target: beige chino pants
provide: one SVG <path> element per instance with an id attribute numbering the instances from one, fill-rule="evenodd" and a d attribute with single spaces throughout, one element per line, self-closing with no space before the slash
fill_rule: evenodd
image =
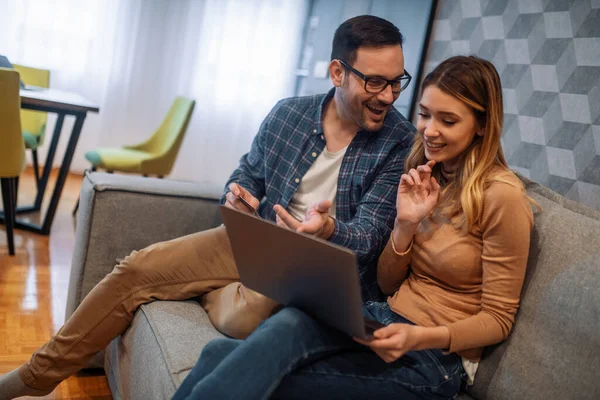
<path id="1" fill-rule="evenodd" d="M 277 303 L 241 285 L 224 226 L 149 246 L 142 250 L 133 252 L 118 265 L 90 292 L 56 335 L 46 344 L 32 355 L 31 359 L 19 369 L 20 377 L 26 385 L 38 389 L 49 389 L 57 386 L 60 382 L 84 367 L 97 352 L 103 349 L 116 337 L 128 328 L 138 307 L 154 300 L 185 300 L 205 294 L 201 301 L 215 327 L 224 334 L 237 338 L 244 338 L 277 309 Z"/>

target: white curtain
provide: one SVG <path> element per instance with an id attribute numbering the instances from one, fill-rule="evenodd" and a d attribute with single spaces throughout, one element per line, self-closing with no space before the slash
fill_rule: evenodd
<path id="1" fill-rule="evenodd" d="M 51 70 L 51 87 L 77 92 L 100 105 L 100 114 L 88 114 L 71 170 L 80 171 L 89 166 L 84 157 L 85 152 L 97 146 L 110 147 L 142 142 L 157 128 L 176 96 L 181 95 L 196 99 L 196 107 L 176 164 L 170 178 L 222 184 L 237 164 L 239 157 L 248 150 L 261 121 L 278 99 L 294 95 L 295 79 L 294 71 L 299 57 L 303 28 L 308 10 L 308 0 L 21 0 L 0 0 L 0 54 L 7 55 L 12 62 Z M 66 121 L 55 165 L 60 162 L 72 121 Z M 48 135 L 52 132 L 54 118 L 50 117 Z M 42 161 L 45 156 L 46 146 L 40 150 Z"/>

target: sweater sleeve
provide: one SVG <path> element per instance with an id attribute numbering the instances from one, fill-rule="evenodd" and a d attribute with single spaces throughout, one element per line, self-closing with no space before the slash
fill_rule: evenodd
<path id="1" fill-rule="evenodd" d="M 412 254 L 412 244 L 410 245 L 410 249 L 402 256 L 396 254 L 393 250 L 390 237 L 387 244 L 378 261 L 377 268 L 377 280 L 380 288 L 384 294 L 389 295 L 397 291 L 407 276 Z"/>
<path id="2" fill-rule="evenodd" d="M 530 204 L 520 183 L 514 186 L 503 182 L 494 182 L 485 190 L 483 215 L 480 225 L 483 239 L 482 260 L 482 286 L 481 309 L 477 314 L 463 320 L 447 325 L 450 332 L 450 352 L 482 347 L 494 344 L 506 339 L 513 325 L 515 315 L 519 306 L 520 294 L 524 279 L 529 250 L 530 236 L 533 225 L 533 217 Z"/>

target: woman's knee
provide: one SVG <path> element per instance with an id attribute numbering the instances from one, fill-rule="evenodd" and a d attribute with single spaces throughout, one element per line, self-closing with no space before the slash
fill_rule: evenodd
<path id="1" fill-rule="evenodd" d="M 205 345 L 202 351 L 202 356 L 218 356 L 222 355 L 225 356 L 237 348 L 241 341 L 237 339 L 227 338 L 215 338 L 209 342 Z"/>
<path id="2" fill-rule="evenodd" d="M 287 333 L 291 333 L 305 330 L 314 327 L 318 324 L 316 320 L 298 308 L 292 307 L 285 307 L 264 322 L 263 326 L 276 329 L 279 331 L 284 331 Z"/>
<path id="3" fill-rule="evenodd" d="M 229 338 L 216 338 L 207 343 L 202 350 L 198 363 L 198 368 L 203 369 L 212 370 L 226 357 L 238 347 L 241 342 L 241 340 Z"/>

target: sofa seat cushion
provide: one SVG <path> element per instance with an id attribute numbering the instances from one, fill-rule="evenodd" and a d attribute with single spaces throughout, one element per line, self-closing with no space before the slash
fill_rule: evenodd
<path id="1" fill-rule="evenodd" d="M 197 302 L 189 300 L 180 302 L 166 301 L 157 301 L 141 306 L 135 315 L 131 327 L 121 336 L 112 341 L 106 350 L 105 369 L 114 399 L 170 399 L 196 362 L 205 344 L 217 337 L 224 337 L 212 325 L 204 309 Z"/>

